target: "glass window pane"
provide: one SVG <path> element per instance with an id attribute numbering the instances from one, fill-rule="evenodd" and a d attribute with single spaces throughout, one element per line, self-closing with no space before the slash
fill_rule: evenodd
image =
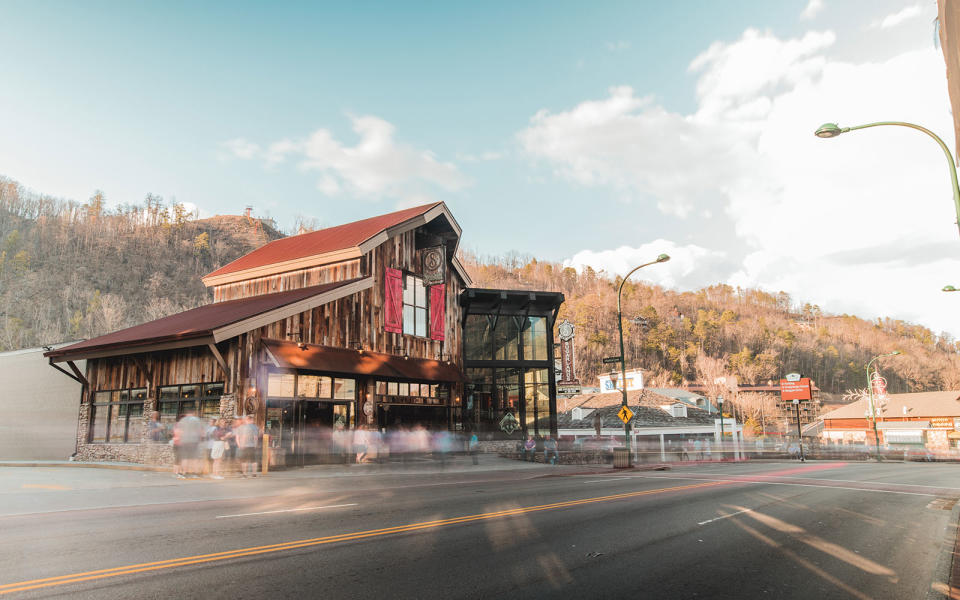
<path id="1" fill-rule="evenodd" d="M 415 306 L 420 307 L 426 307 L 426 289 L 424 285 L 423 280 L 419 278 L 415 278 Z"/>
<path id="2" fill-rule="evenodd" d="M 293 397 L 296 376 L 292 374 L 274 373 L 268 374 L 268 396 L 273 397 Z"/>
<path id="3" fill-rule="evenodd" d="M 335 399 L 344 399 L 351 400 L 355 398 L 355 380 L 351 379 L 334 379 L 335 395 Z"/>
<path id="4" fill-rule="evenodd" d="M 389 382 L 387 389 L 388 389 L 387 394 L 393 396 L 398 395 L 398 382 Z"/>
<path id="5" fill-rule="evenodd" d="M 197 405 L 198 400 L 194 399 L 189 401 L 183 401 L 179 402 L 180 408 L 179 416 L 182 416 L 188 413 L 192 413 L 196 415 L 198 410 Z"/>
<path id="6" fill-rule="evenodd" d="M 415 331 L 415 325 L 414 306 L 405 304 L 403 307 L 403 334 L 414 335 Z"/>
<path id="7" fill-rule="evenodd" d="M 143 418 L 143 404 L 127 404 L 129 414 L 127 428 L 126 442 L 131 443 L 140 443 L 144 425 Z"/>
<path id="8" fill-rule="evenodd" d="M 546 435 L 550 433 L 549 394 L 548 371 L 544 369 L 529 369 L 524 373 L 525 387 L 525 423 L 528 433 L 539 435 Z"/>
<path id="9" fill-rule="evenodd" d="M 387 395 L 387 383 L 383 381 L 376 381 L 376 394 L 381 395 Z"/>
<path id="10" fill-rule="evenodd" d="M 166 386 L 160 388 L 160 401 L 179 399 L 179 386 Z"/>
<path id="11" fill-rule="evenodd" d="M 297 396 L 302 397 L 314 398 L 318 396 L 319 383 L 320 377 L 305 375 L 297 376 Z"/>
<path id="12" fill-rule="evenodd" d="M 168 427 L 169 431 L 173 431 L 169 429 L 176 423 L 179 402 L 161 402 L 159 405 L 160 419 L 161 423 Z"/>
<path id="13" fill-rule="evenodd" d="M 200 389 L 200 385 L 182 385 L 181 388 L 181 392 L 180 396 L 184 399 L 196 399 L 199 395 Z"/>
<path id="14" fill-rule="evenodd" d="M 502 317 L 497 320 L 495 332 L 495 360 L 519 360 L 519 330 L 516 318 L 512 317 Z"/>
<path id="15" fill-rule="evenodd" d="M 92 415 L 91 416 L 93 424 L 91 430 L 90 443 L 103 443 L 107 441 L 107 429 L 110 413 L 110 405 L 104 405 L 102 406 L 91 406 Z"/>
<path id="16" fill-rule="evenodd" d="M 109 433 L 109 442 L 114 443 L 120 443 L 124 442 L 128 404 L 120 404 L 111 408 L 111 415 Z"/>
<path id="17" fill-rule="evenodd" d="M 398 396 L 409 396 L 409 383 L 402 382 L 398 384 Z"/>
<path id="18" fill-rule="evenodd" d="M 220 418 L 220 398 L 212 399 L 209 398 L 202 401 L 201 414 L 200 416 L 205 420 L 213 418 Z"/>
<path id="19" fill-rule="evenodd" d="M 547 343 L 546 320 L 544 317 L 529 317 L 524 325 L 523 338 L 524 360 L 547 360 Z"/>
<path id="20" fill-rule="evenodd" d="M 108 392 L 97 392 L 95 395 L 94 402 L 99 403 L 107 403 L 111 401 L 112 392 L 106 391 Z"/>
<path id="21" fill-rule="evenodd" d="M 318 397 L 323 398 L 332 398 L 332 378 L 328 377 L 321 377 L 318 386 Z"/>
<path id="22" fill-rule="evenodd" d="M 147 394 L 147 388 L 138 388 L 131 390 L 131 399 L 137 401 L 141 402 L 146 400 Z"/>
<path id="23" fill-rule="evenodd" d="M 204 397 L 219 397 L 223 395 L 224 389 L 224 383 L 219 382 L 217 383 L 210 383 L 205 385 L 203 391 Z"/>
<path id="24" fill-rule="evenodd" d="M 129 390 L 120 390 L 116 392 L 115 391 L 113 401 L 117 401 L 122 402 L 128 401 L 130 398 L 130 394 Z"/>
<path id="25" fill-rule="evenodd" d="M 415 294 L 415 278 L 408 274 L 405 279 L 405 284 L 403 294 L 403 304 L 412 305 L 414 304 Z"/>
<path id="26" fill-rule="evenodd" d="M 426 337 L 426 310 L 422 308 L 415 308 L 415 336 Z"/>

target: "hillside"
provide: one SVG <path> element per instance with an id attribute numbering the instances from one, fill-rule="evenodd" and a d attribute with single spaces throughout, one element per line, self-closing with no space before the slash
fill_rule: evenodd
<path id="1" fill-rule="evenodd" d="M 98 192 L 85 204 L 43 196 L 26 190 L 12 181 L 0 177 L 0 351 L 91 337 L 194 307 L 210 301 L 210 295 L 199 277 L 281 235 L 269 221 L 229 215 L 197 220 L 177 203 L 166 204 L 160 197 L 149 195 L 140 205 L 125 205 L 111 212 L 104 208 L 106 199 Z"/>
<path id="2" fill-rule="evenodd" d="M 811 304 L 796 305 L 789 295 L 717 285 L 693 292 L 676 292 L 630 280 L 624 287 L 623 302 L 625 351 L 629 367 L 640 367 L 652 374 L 646 383 L 652 387 L 703 381 L 709 383 L 716 375 L 735 374 L 741 385 L 763 384 L 795 370 L 813 378 L 823 391 L 834 394 L 865 387 L 865 363 L 876 355 L 900 349 L 904 355 L 885 359 L 880 363 L 891 393 L 944 389 L 960 389 L 960 345 L 947 335 L 938 336 L 925 327 L 891 319 L 869 321 L 850 315 L 832 315 Z M 616 294 L 619 281 L 587 268 L 581 273 L 561 265 L 516 256 L 506 259 L 481 260 L 464 258 L 476 287 L 540 289 L 564 292 L 566 299 L 558 318 L 571 320 L 577 328 L 575 344 L 579 378 L 587 385 L 597 385 L 597 375 L 603 369 L 602 358 L 619 355 L 616 315 Z"/>
<path id="3" fill-rule="evenodd" d="M 268 221 L 233 215 L 197 220 L 180 205 L 149 195 L 143 203 L 106 211 L 104 195 L 97 193 L 85 204 L 31 193 L 12 181 L 0 178 L 0 351 L 90 337 L 190 308 L 211 301 L 199 277 L 283 234 Z M 837 394 L 865 386 L 864 364 L 872 357 L 898 348 L 905 354 L 881 362 L 891 392 L 960 388 L 960 345 L 921 326 L 889 319 L 872 322 L 848 315 L 831 315 L 812 305 L 798 305 L 787 295 L 719 285 L 692 292 L 677 292 L 630 281 L 624 288 L 624 331 L 628 365 L 649 371 L 648 385 L 661 386 L 711 380 L 718 374 L 736 374 L 741 384 L 765 383 L 793 370 L 814 378 L 822 391 Z M 620 282 L 588 268 L 582 272 L 530 258 L 480 259 L 465 255 L 464 262 L 478 287 L 560 290 L 567 298 L 559 316 L 575 322 L 578 375 L 586 385 L 595 385 L 605 356 L 617 356 L 616 285 Z"/>

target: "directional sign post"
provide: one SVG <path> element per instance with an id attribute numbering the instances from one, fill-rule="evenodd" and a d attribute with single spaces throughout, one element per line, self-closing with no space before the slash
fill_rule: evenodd
<path id="1" fill-rule="evenodd" d="M 624 424 L 628 424 L 634 415 L 634 413 L 626 406 L 622 406 L 620 410 L 617 415 Z"/>

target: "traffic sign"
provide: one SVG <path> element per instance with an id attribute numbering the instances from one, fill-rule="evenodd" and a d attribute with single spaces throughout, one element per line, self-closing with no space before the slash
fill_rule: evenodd
<path id="1" fill-rule="evenodd" d="M 617 415 L 621 420 L 626 425 L 632 418 L 634 414 L 627 406 L 623 406 L 617 414 Z"/>
<path id="2" fill-rule="evenodd" d="M 615 356 L 617 357 L 606 357 L 602 359 L 603 364 L 608 364 L 617 363 L 621 361 L 621 357 L 619 356 Z"/>

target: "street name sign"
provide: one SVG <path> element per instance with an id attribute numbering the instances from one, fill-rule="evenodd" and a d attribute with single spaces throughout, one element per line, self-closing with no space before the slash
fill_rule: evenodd
<path id="1" fill-rule="evenodd" d="M 617 363 L 621 361 L 621 357 L 619 356 L 615 356 L 617 357 L 606 357 L 602 359 L 603 364 L 608 364 Z"/>
<path id="2" fill-rule="evenodd" d="M 634 414 L 627 406 L 623 406 L 617 414 L 617 415 L 624 424 L 627 424 L 632 418 Z"/>

